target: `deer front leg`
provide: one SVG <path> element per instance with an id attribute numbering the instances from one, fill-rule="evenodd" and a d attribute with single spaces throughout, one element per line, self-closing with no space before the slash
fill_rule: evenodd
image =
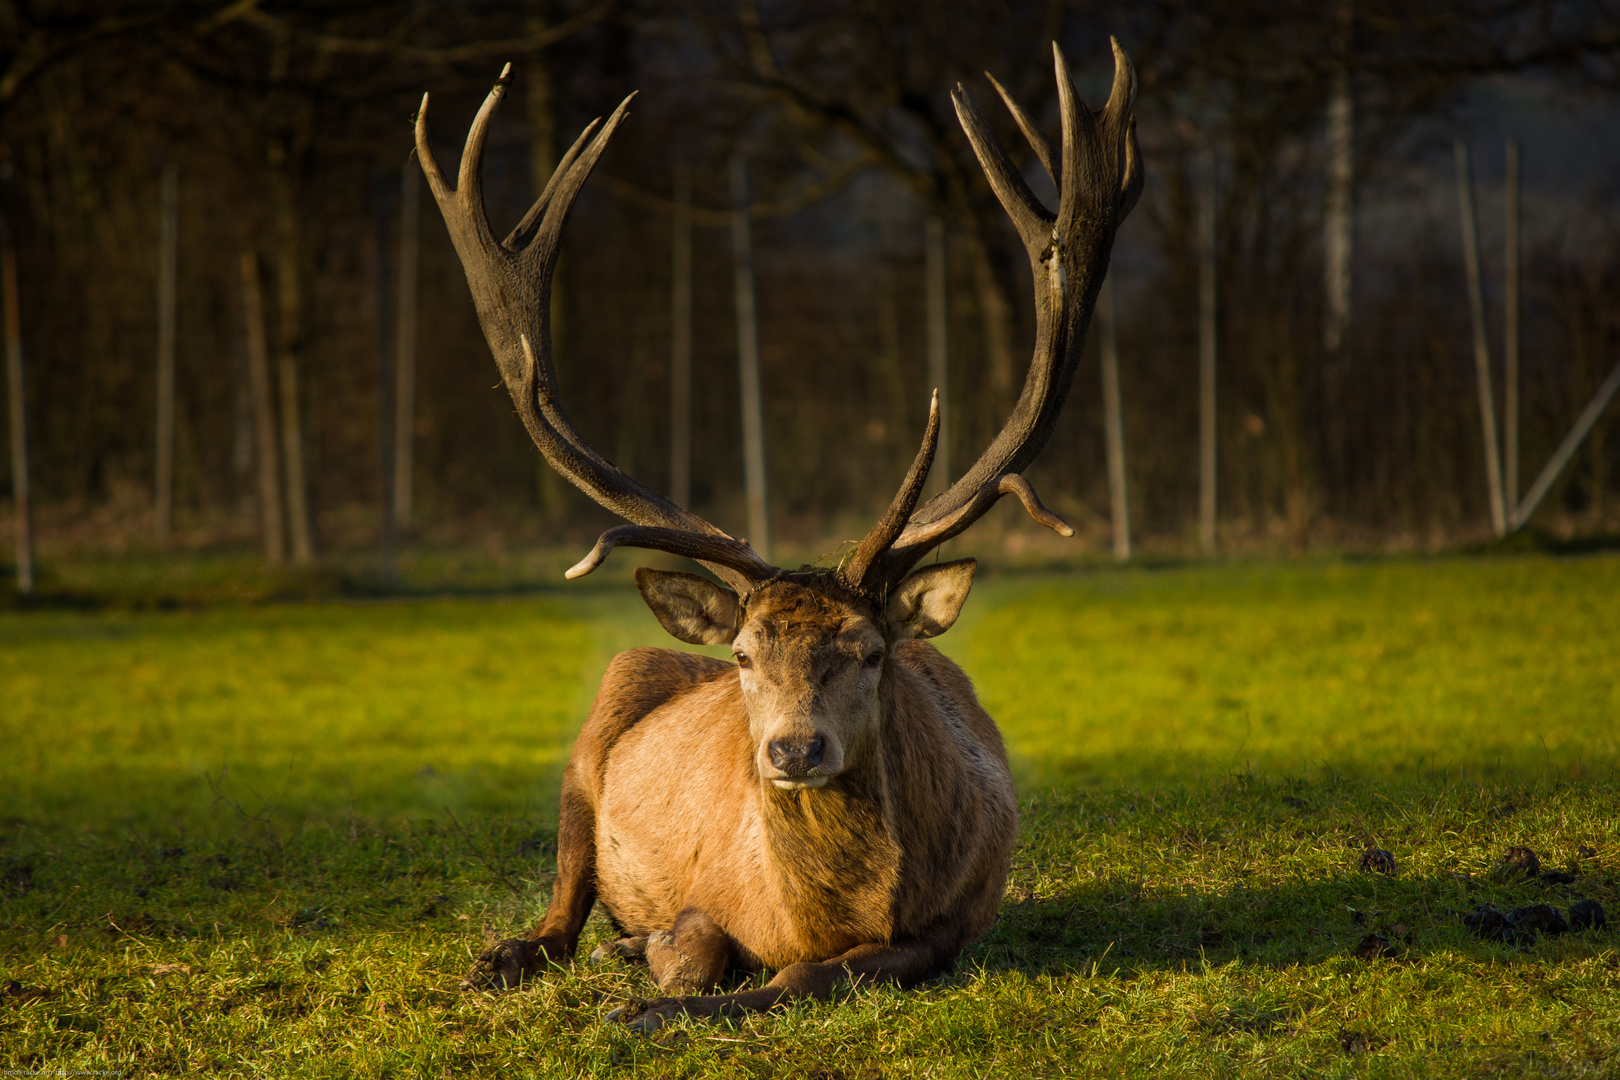
<path id="1" fill-rule="evenodd" d="M 558 873 L 551 902 L 542 921 L 526 939 L 511 939 L 494 944 L 479 955 L 461 985 L 463 990 L 515 988 L 550 965 L 565 963 L 573 958 L 581 931 L 595 899 L 595 831 L 594 810 L 570 771 L 565 774 L 559 816 Z"/>
<path id="2" fill-rule="evenodd" d="M 767 1010 L 779 1004 L 802 998 L 829 999 L 842 984 L 895 983 L 905 987 L 929 976 L 949 962 L 960 949 L 960 936 L 952 930 L 932 937 L 903 944 L 862 944 L 831 960 L 814 963 L 796 963 L 780 970 L 765 988 L 731 994 L 670 997 L 618 1008 L 607 1017 L 642 1033 L 654 1032 L 668 1019 L 681 1014 L 700 1017 L 731 1016 Z"/>
<path id="3" fill-rule="evenodd" d="M 705 911 L 690 907 L 678 916 L 672 930 L 651 934 L 646 941 L 645 955 L 653 978 L 663 993 L 674 995 L 701 994 L 717 987 L 732 963 L 735 953 L 732 940 Z"/>

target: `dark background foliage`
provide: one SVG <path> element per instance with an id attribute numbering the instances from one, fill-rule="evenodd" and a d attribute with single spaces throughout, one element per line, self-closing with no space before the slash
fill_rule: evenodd
<path id="1" fill-rule="evenodd" d="M 1127 445 L 1135 527 L 1170 548 L 1191 538 L 1198 503 L 1196 167 L 1206 146 L 1218 162 L 1221 528 L 1232 543 L 1422 544 L 1482 533 L 1488 517 L 1449 143 L 1458 136 L 1474 145 L 1495 355 L 1500 358 L 1501 139 L 1517 135 L 1526 147 L 1523 471 L 1531 479 L 1620 353 L 1616 122 L 1620 10 L 1613 2 L 1357 0 L 1350 10 L 1292 0 L 997 3 L 596 0 L 434 3 L 326 0 L 0 2 L 0 205 L 18 236 L 34 479 L 42 520 L 63 534 L 90 521 L 108 538 L 139 533 L 151 492 L 159 172 L 171 160 L 181 167 L 176 539 L 192 546 L 250 545 L 258 525 L 239 257 L 253 250 L 264 267 L 273 348 L 295 361 L 318 547 L 373 544 L 381 502 L 379 355 L 388 345 L 402 169 L 412 168 L 410 127 L 422 90 L 432 90 L 438 155 L 451 168 L 468 121 L 504 61 L 515 63 L 515 88 L 494 129 L 488 161 L 488 206 L 497 230 L 515 222 L 574 133 L 633 89 L 641 95 L 570 223 L 556 301 L 564 404 L 596 447 L 655 488 L 669 483 L 670 196 L 674 166 L 691 168 L 697 205 L 693 508 L 730 528 L 743 518 L 729 238 L 714 222 L 728 204 L 727 161 L 747 153 L 763 212 L 756 225 L 772 515 L 780 532 L 810 546 L 851 531 L 888 500 L 920 433 L 927 398 L 922 279 L 924 219 L 937 214 L 948 225 L 953 461 L 969 461 L 1012 407 L 1034 328 L 1023 256 L 957 128 L 947 90 L 961 80 L 991 114 L 990 70 L 1051 130 L 1057 113 L 1047 42 L 1061 42 L 1093 104 L 1107 94 L 1110 34 L 1135 58 L 1148 187 L 1115 252 Z M 416 486 L 418 535 L 451 544 L 494 534 L 527 544 L 574 538 L 603 525 L 605 516 L 554 479 L 527 441 L 489 362 L 458 265 L 429 198 L 423 203 Z M 1356 107 L 1357 247 L 1350 345 L 1335 359 L 1323 347 L 1324 119 L 1334 64 L 1349 63 Z M 1094 535 L 1109 514 L 1095 363 L 1089 363 L 1034 478 L 1053 504 Z M 1612 515 L 1613 419 L 1601 423 L 1542 511 L 1556 528 L 1602 527 Z M 1010 122 L 994 116 L 1006 146 L 1023 148 Z"/>

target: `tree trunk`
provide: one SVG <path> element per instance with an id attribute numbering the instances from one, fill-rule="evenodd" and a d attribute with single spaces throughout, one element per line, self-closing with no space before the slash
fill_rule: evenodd
<path id="1" fill-rule="evenodd" d="M 1106 442 L 1106 456 L 1110 495 L 1110 511 L 1115 559 L 1122 562 L 1130 559 L 1131 549 L 1127 483 L 1117 340 L 1117 325 L 1112 271 L 1103 280 L 1096 308 Z"/>
<path id="2" fill-rule="evenodd" d="M 314 542 L 305 469 L 299 362 L 303 336 L 300 262 L 301 234 L 293 172 L 296 167 L 286 146 L 278 142 L 272 152 L 272 196 L 273 200 L 278 327 L 277 344 L 277 367 L 288 530 L 293 563 L 303 565 L 313 562 Z"/>
<path id="3" fill-rule="evenodd" d="M 878 368 L 883 380 L 883 394 L 889 404 L 887 426 L 890 437 L 888 443 L 898 468 L 904 470 L 915 456 L 916 449 L 909 426 L 908 395 L 903 368 L 899 306 L 899 285 L 895 268 L 891 260 L 885 256 L 879 266 L 878 305 L 879 354 Z M 879 498 L 889 498 L 888 488 L 878 485 Z"/>
<path id="4" fill-rule="evenodd" d="M 1507 512 L 1511 514 L 1519 499 L 1520 485 L 1519 413 L 1520 355 L 1521 338 L 1520 325 L 1521 301 L 1520 297 L 1521 263 L 1519 227 L 1520 223 L 1520 163 L 1518 142 L 1509 138 L 1506 145 L 1504 264 L 1505 286 L 1504 337 L 1504 392 L 1503 427 L 1504 488 Z"/>
<path id="5" fill-rule="evenodd" d="M 937 493 L 945 491 L 950 482 L 951 417 L 948 373 L 947 270 L 944 224 L 938 216 L 930 216 L 926 223 L 925 248 L 925 276 L 929 387 L 939 395 L 940 427 L 937 448 L 930 475 L 930 491 Z"/>
<path id="6" fill-rule="evenodd" d="M 749 535 L 747 540 L 763 559 L 769 560 L 766 471 L 760 377 L 760 366 L 753 256 L 750 227 L 750 198 L 746 159 L 739 154 L 731 162 L 731 181 L 733 201 L 732 232 L 736 317 Z"/>
<path id="7" fill-rule="evenodd" d="M 1215 553 L 1217 542 L 1217 455 L 1216 371 L 1217 359 L 1216 159 L 1213 150 L 1206 148 L 1200 156 L 1200 194 L 1198 202 L 1199 323 L 1200 399 L 1200 546 L 1205 554 Z"/>
<path id="8" fill-rule="evenodd" d="M 670 370 L 671 441 L 670 460 L 670 498 L 679 506 L 689 508 L 691 504 L 691 388 L 693 299 L 692 188 L 691 169 L 685 166 L 677 166 L 674 179 L 674 205 L 672 219 L 671 363 Z"/>
<path id="9" fill-rule="evenodd" d="M 14 518 L 14 544 L 16 567 L 16 589 L 19 594 L 28 595 L 34 592 L 35 582 L 30 483 L 26 426 L 25 385 L 21 336 L 18 279 L 14 237 L 8 223 L 0 218 L 0 301 L 4 306 L 5 347 L 6 352 Z"/>
<path id="10" fill-rule="evenodd" d="M 176 300 L 178 210 L 178 166 L 171 161 L 163 168 L 160 185 L 158 268 L 156 431 L 154 494 L 154 530 L 158 544 L 167 545 L 172 530 L 174 497 Z"/>
<path id="11" fill-rule="evenodd" d="M 1325 317 L 1323 339 L 1327 355 L 1323 371 L 1324 413 L 1329 464 L 1334 478 L 1341 486 L 1348 476 L 1348 424 L 1346 387 L 1353 357 L 1350 337 L 1353 291 L 1354 214 L 1354 98 L 1350 57 L 1353 22 L 1353 0 L 1341 0 L 1337 6 L 1337 26 L 1333 42 L 1334 60 L 1328 109 L 1328 132 L 1327 192 L 1324 210 L 1324 256 Z"/>
<path id="12" fill-rule="evenodd" d="M 369 259 L 373 288 L 374 318 L 377 352 L 377 386 L 379 470 L 379 552 L 383 577 L 390 582 L 395 578 L 396 519 L 394 508 L 396 442 L 392 430 L 396 417 L 393 343 L 390 336 L 394 329 L 393 294 L 388 272 L 389 263 L 392 173 L 382 172 L 374 176 L 372 244 Z"/>
<path id="13" fill-rule="evenodd" d="M 530 130 L 530 163 L 534 195 L 537 199 L 551 178 L 558 163 L 556 106 L 551 69 L 543 53 L 537 53 L 527 62 L 526 85 L 526 107 Z M 540 455 L 535 455 L 537 491 L 542 517 L 554 523 L 563 517 L 567 504 L 567 485 Z M 560 259 L 553 270 L 550 306 L 550 333 L 553 359 L 567 354 L 565 303 L 566 284 L 565 263 Z M 547 23 L 540 4 L 532 4 L 527 23 L 531 33 L 543 32 Z"/>
<path id="14" fill-rule="evenodd" d="M 240 258 L 249 374 L 254 422 L 254 449 L 258 467 L 258 505 L 267 561 L 273 566 L 285 562 L 285 527 L 281 496 L 275 417 L 270 375 L 262 289 L 256 252 L 244 251 Z"/>
<path id="15" fill-rule="evenodd" d="M 975 297 L 979 310 L 989 366 L 989 394 L 984 398 L 992 414 L 985 418 L 991 431 L 998 430 L 1003 412 L 1011 409 L 1014 365 L 1012 308 L 1001 276 L 997 272 L 984 238 L 970 231 L 966 237 L 973 268 Z"/>
<path id="16" fill-rule="evenodd" d="M 413 518 L 415 413 L 420 249 L 420 197 L 422 173 L 418 164 L 411 160 L 404 165 L 403 174 L 398 263 L 399 273 L 395 341 L 393 438 L 394 442 L 393 509 L 395 530 L 400 534 L 408 534 Z"/>

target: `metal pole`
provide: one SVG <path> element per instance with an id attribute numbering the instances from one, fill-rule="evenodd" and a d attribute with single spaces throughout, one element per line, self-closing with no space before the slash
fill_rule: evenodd
<path id="1" fill-rule="evenodd" d="M 1510 138 L 1506 144 L 1505 271 L 1503 448 L 1505 502 L 1510 509 L 1518 502 L 1520 487 L 1519 408 L 1521 328 L 1520 180 L 1521 172 L 1519 143 Z"/>
<path id="2" fill-rule="evenodd" d="M 280 565 L 286 559 L 285 528 L 282 506 L 276 427 L 270 377 L 263 299 L 256 252 L 242 251 L 240 259 L 250 380 L 253 402 L 255 443 L 255 452 L 258 462 L 258 496 L 267 562 L 273 565 Z"/>
<path id="3" fill-rule="evenodd" d="M 1217 441 L 1216 376 L 1217 354 L 1216 161 L 1213 149 L 1206 147 L 1201 155 L 1197 229 L 1199 272 L 1200 428 L 1200 545 L 1205 554 L 1214 554 L 1217 544 Z"/>
<path id="4" fill-rule="evenodd" d="M 1103 281 L 1096 310 L 1098 318 L 1102 387 L 1114 555 L 1117 561 L 1128 561 L 1131 551 L 1127 483 L 1117 340 L 1117 325 L 1111 272 Z"/>
<path id="5" fill-rule="evenodd" d="M 395 338 L 394 396 L 393 519 L 397 533 L 409 532 L 413 513 L 414 448 L 419 278 L 421 169 L 413 162 L 407 162 L 403 170 L 399 247 L 399 270 Z"/>
<path id="6" fill-rule="evenodd" d="M 753 258 L 750 228 L 750 196 L 746 160 L 740 153 L 731 160 L 731 179 L 733 200 L 732 237 L 740 386 L 744 442 L 745 475 L 750 545 L 766 560 L 769 546 L 765 458 L 760 378 L 760 365 Z"/>
<path id="7" fill-rule="evenodd" d="M 160 214 L 158 274 L 158 307 L 155 476 L 154 491 L 154 531 L 159 545 L 168 543 L 172 528 L 174 495 L 173 488 L 175 425 L 175 392 L 176 299 L 178 211 L 178 165 L 170 161 L 162 170 L 160 185 Z"/>
<path id="8" fill-rule="evenodd" d="M 928 364 L 930 387 L 939 394 L 940 429 L 936 453 L 931 471 L 931 483 L 936 491 L 942 491 L 950 484 L 950 422 L 948 364 L 947 272 L 945 233 L 943 221 L 937 217 L 929 217 L 926 222 L 925 237 L 925 276 Z"/>
<path id="9" fill-rule="evenodd" d="M 671 430 L 670 492 L 672 501 L 683 507 L 690 506 L 691 452 L 691 387 L 693 294 L 692 279 L 693 260 L 691 199 L 692 195 L 691 169 L 677 165 L 674 180 L 674 206 L 672 218 Z"/>
<path id="10" fill-rule="evenodd" d="M 0 295 L 4 308 L 12 474 L 17 592 L 23 595 L 33 594 L 35 587 L 35 576 L 26 425 L 25 392 L 17 268 L 14 237 L 8 223 L 0 217 Z"/>
<path id="11" fill-rule="evenodd" d="M 1586 436 L 1602 415 L 1604 410 L 1620 388 L 1620 365 L 1617 365 L 1604 382 L 1513 513 L 1512 526 L 1515 530 L 1526 524 L 1561 472 Z"/>
<path id="12" fill-rule="evenodd" d="M 1507 525 L 1496 427 L 1488 342 L 1486 327 L 1470 166 L 1467 146 L 1460 140 L 1455 143 L 1459 205 L 1470 307 L 1477 388 L 1481 418 L 1493 532 L 1499 537 L 1505 534 Z"/>

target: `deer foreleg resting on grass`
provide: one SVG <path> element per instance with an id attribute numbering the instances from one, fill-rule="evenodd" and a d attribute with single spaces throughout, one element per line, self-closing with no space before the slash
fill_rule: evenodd
<path id="1" fill-rule="evenodd" d="M 763 988 L 730 994 L 667 997 L 614 1009 L 607 1019 L 627 1024 L 632 1030 L 649 1033 L 658 1029 L 665 1021 L 683 1014 L 700 1018 L 733 1017 L 766 1010 L 801 999 L 829 999 L 845 986 L 891 983 L 905 988 L 947 967 L 962 945 L 958 934 L 949 929 L 933 939 L 893 945 L 864 943 L 831 960 L 815 963 L 799 962 L 784 968 Z"/>
<path id="2" fill-rule="evenodd" d="M 582 928 L 596 899 L 594 815 L 588 796 L 580 789 L 577 771 L 570 769 L 564 778 L 559 821 L 558 872 L 552 901 L 541 924 L 525 939 L 511 939 L 494 944 L 479 955 L 461 985 L 468 989 L 512 989 L 554 964 L 566 964 L 573 959 Z"/>

